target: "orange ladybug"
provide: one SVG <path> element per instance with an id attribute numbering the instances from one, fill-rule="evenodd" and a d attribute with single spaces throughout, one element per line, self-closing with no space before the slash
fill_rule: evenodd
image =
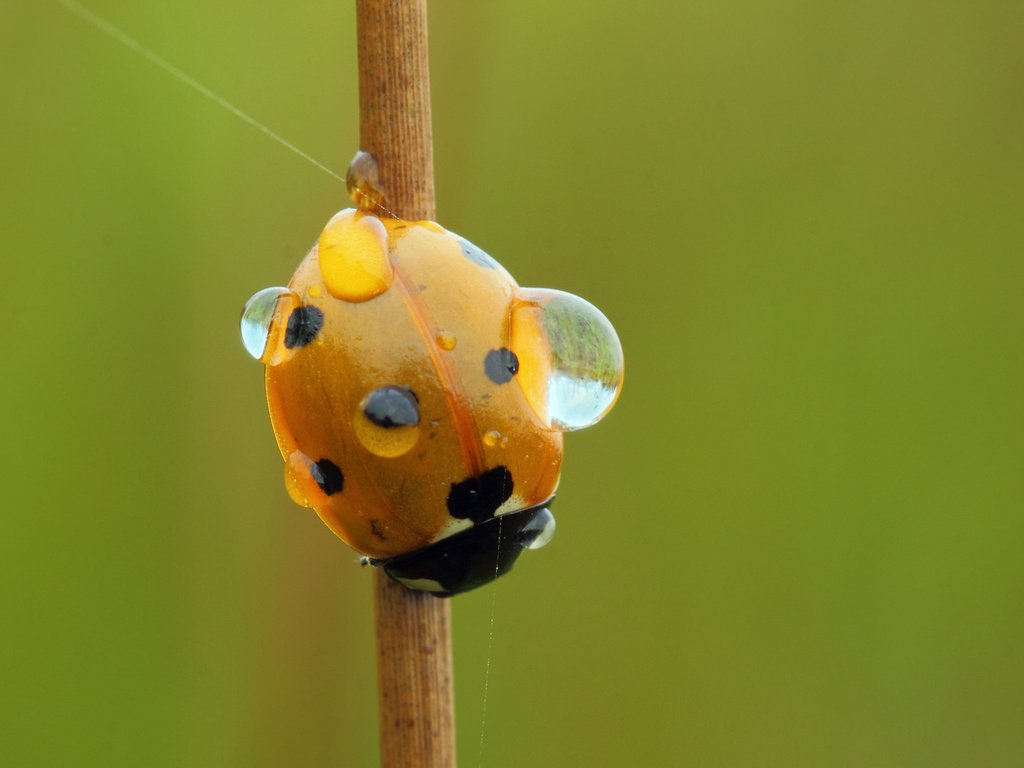
<path id="1" fill-rule="evenodd" d="M 562 432 L 594 424 L 613 406 L 622 384 L 623 360 L 618 338 L 605 316 L 583 299 L 559 291 L 520 288 L 505 269 L 475 245 L 429 221 L 409 222 L 348 208 L 333 216 L 287 286 L 259 290 L 246 304 L 241 321 L 243 342 L 249 353 L 266 365 L 266 390 L 272 426 L 286 465 L 286 484 L 293 501 L 313 509 L 341 539 L 406 586 L 448 596 L 486 583 L 509 569 L 523 549 L 544 546 L 555 526 L 549 507 L 558 486 L 563 450 Z"/>

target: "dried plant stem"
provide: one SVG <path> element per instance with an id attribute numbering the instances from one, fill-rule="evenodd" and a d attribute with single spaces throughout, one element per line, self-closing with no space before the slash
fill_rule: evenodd
<path id="1" fill-rule="evenodd" d="M 412 220 L 435 218 L 428 61 L 426 0 L 357 0 L 360 113 L 360 148 L 374 156 L 378 163 L 380 184 L 388 211 L 399 217 Z M 456 764 L 450 602 L 401 587 L 379 570 L 375 574 L 375 601 L 380 721 L 381 763 L 383 768 L 453 768 Z"/>
<path id="2" fill-rule="evenodd" d="M 456 766 L 450 615 L 450 602 L 427 594 L 405 589 L 379 571 L 375 574 L 377 651 L 380 720 L 381 768 L 447 768 Z"/>
<path id="3" fill-rule="evenodd" d="M 433 219 L 435 215 L 427 30 L 426 0 L 356 0 L 357 12 L 360 112 L 360 148 L 374 156 L 379 164 L 380 181 L 390 212 L 399 217 L 412 220 Z"/>

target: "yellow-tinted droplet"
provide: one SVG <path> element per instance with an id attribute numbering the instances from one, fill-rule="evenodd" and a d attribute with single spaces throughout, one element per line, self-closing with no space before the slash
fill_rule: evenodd
<path id="1" fill-rule="evenodd" d="M 384 192 L 380 184 L 378 163 L 370 153 L 360 150 L 355 155 L 350 163 L 346 176 L 346 184 L 350 197 L 359 209 L 372 212 L 387 212 L 384 206 Z"/>
<path id="2" fill-rule="evenodd" d="M 393 279 L 393 272 L 388 253 L 388 236 L 383 223 L 375 216 L 347 209 L 335 215 L 329 222 L 321 234 L 318 245 L 319 265 L 326 289 L 334 297 L 353 302 L 367 301 L 386 291 Z"/>
<path id="3" fill-rule="evenodd" d="M 312 503 L 309 498 L 307 489 L 312 481 L 310 473 L 311 460 L 300 451 L 293 451 L 285 465 L 285 484 L 288 494 L 293 501 L 300 506 L 308 508 L 312 507 Z"/>
<path id="4" fill-rule="evenodd" d="M 312 284 L 308 289 L 308 294 L 310 298 L 319 298 L 322 293 L 322 286 L 319 284 Z"/>
<path id="5" fill-rule="evenodd" d="M 542 325 L 543 311 L 541 304 L 517 295 L 512 304 L 510 335 L 510 348 L 515 354 L 518 361 L 518 370 L 516 380 L 538 417 L 545 425 L 550 426 L 551 419 L 548 407 L 548 385 L 551 373 L 551 361 L 546 336 Z"/>
<path id="6" fill-rule="evenodd" d="M 386 458 L 395 458 L 408 452 L 418 441 L 420 429 L 418 426 L 411 426 L 392 428 L 383 428 L 374 424 L 360 414 L 354 421 L 354 425 L 356 436 L 366 449 L 378 456 Z"/>
<path id="7" fill-rule="evenodd" d="M 446 351 L 450 351 L 456 348 L 457 338 L 452 334 L 446 331 L 442 331 L 437 334 L 436 339 L 439 346 Z"/>
<path id="8" fill-rule="evenodd" d="M 489 447 L 493 447 L 499 444 L 502 438 L 501 433 L 495 430 L 488 430 L 483 436 L 483 442 Z"/>
<path id="9" fill-rule="evenodd" d="M 379 457 L 392 458 L 406 454 L 418 442 L 420 431 L 420 419 L 418 399 L 412 391 L 404 387 L 388 385 L 368 393 L 359 404 L 353 423 L 356 436 L 366 449 Z"/>

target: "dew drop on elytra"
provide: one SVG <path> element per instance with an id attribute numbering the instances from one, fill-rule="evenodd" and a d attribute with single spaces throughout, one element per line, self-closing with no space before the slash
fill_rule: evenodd
<path id="1" fill-rule="evenodd" d="M 286 304 L 282 308 L 286 313 L 299 304 L 298 296 L 287 288 L 281 287 L 271 287 L 256 292 L 245 304 L 240 321 L 240 327 L 243 344 L 246 350 L 254 359 L 267 363 L 274 345 L 271 340 L 275 337 L 275 318 L 278 314 L 279 305 Z"/>
<path id="2" fill-rule="evenodd" d="M 385 458 L 394 458 L 405 454 L 415 446 L 420 437 L 420 416 L 418 399 L 413 391 L 407 387 L 388 385 L 377 389 L 367 394 L 360 403 L 352 422 L 356 436 L 366 449 L 375 455 Z"/>
<path id="3" fill-rule="evenodd" d="M 513 303 L 511 330 L 511 347 L 519 361 L 517 379 L 533 409 L 544 422 L 557 429 L 569 432 L 596 424 L 613 406 L 621 390 L 623 374 L 623 353 L 617 334 L 608 319 L 592 304 L 572 294 L 548 289 L 519 289 Z"/>
<path id="4" fill-rule="evenodd" d="M 446 351 L 450 351 L 454 350 L 457 344 L 457 338 L 452 334 L 446 331 L 439 331 L 436 336 L 436 340 L 439 346 Z"/>

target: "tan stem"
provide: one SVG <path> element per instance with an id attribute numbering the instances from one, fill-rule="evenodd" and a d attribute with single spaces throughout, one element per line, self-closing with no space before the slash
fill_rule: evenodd
<path id="1" fill-rule="evenodd" d="M 426 0 L 357 0 L 360 113 L 360 148 L 374 156 L 378 165 L 379 181 L 389 213 L 408 220 L 433 219 L 435 214 L 427 37 Z M 380 720 L 381 763 L 383 768 L 452 768 L 456 765 L 450 601 L 401 587 L 379 570 L 375 574 L 375 603 Z"/>
<path id="2" fill-rule="evenodd" d="M 374 156 L 378 163 L 381 187 L 385 195 L 387 208 L 395 215 L 409 220 L 434 219 L 435 212 L 430 103 L 426 0 L 356 0 L 357 12 L 360 112 L 360 148 Z"/>

